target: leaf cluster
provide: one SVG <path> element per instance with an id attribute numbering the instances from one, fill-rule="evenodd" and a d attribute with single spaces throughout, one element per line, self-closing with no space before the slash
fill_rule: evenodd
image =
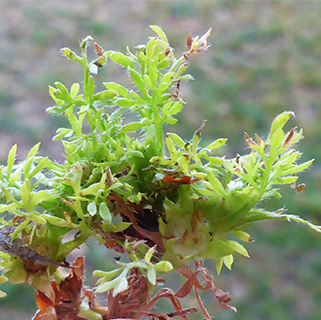
<path id="1" fill-rule="evenodd" d="M 99 277 L 96 293 L 113 290 L 113 297 L 128 289 L 128 274 L 135 269 L 148 279 L 149 287 L 154 287 L 160 275 L 199 259 L 215 259 L 218 273 L 224 264 L 231 269 L 234 252 L 248 257 L 247 249 L 238 241 L 249 242 L 253 240 L 245 230 L 256 221 L 271 219 L 293 220 L 305 224 L 319 232 L 320 228 L 296 216 L 284 214 L 284 208 L 271 212 L 264 210 L 262 201 L 271 197 L 281 197 L 279 185 L 287 184 L 302 192 L 304 185 L 296 185 L 297 174 L 309 167 L 312 161 L 299 164 L 300 153 L 293 148 L 302 137 L 302 131 L 295 128 L 285 133 L 284 127 L 293 113 L 285 111 L 273 121 L 267 140 L 256 136 L 256 142 L 245 133 L 245 141 L 250 149 L 248 154 L 230 159 L 216 156 L 216 150 L 225 144 L 228 139 L 220 138 L 201 148 L 202 125 L 189 141 L 172 132 L 164 133 L 164 125 L 174 125 L 177 121 L 176 116 L 186 104 L 180 94 L 180 85 L 194 77 L 185 73 L 191 55 L 204 51 L 208 48 L 207 39 L 211 30 L 201 37 L 187 36 L 187 52 L 176 58 L 163 30 L 156 26 L 151 26 L 157 36 L 151 37 L 146 45 L 138 45 L 133 53 L 128 47 L 126 53 L 104 50 L 99 44 L 94 43 L 96 57 L 90 62 L 88 48 L 93 39 L 89 35 L 80 44 L 81 56 L 67 48 L 62 49 L 62 54 L 82 67 L 85 75 L 82 84 L 74 83 L 69 89 L 59 81 L 48 89 L 56 105 L 47 109 L 51 115 L 66 116 L 71 127 L 58 129 L 53 141 L 62 140 L 66 160 L 64 165 L 37 155 L 39 144 L 32 148 L 24 162 L 15 163 L 16 145 L 10 150 L 6 166 L 0 166 L 0 219 L 2 235 L 11 239 L 12 243 L 18 238 L 21 245 L 38 254 L 39 258 L 31 260 L 16 253 L 17 247 L 10 251 L 0 248 L 0 268 L 5 275 L 0 281 L 22 282 L 29 281 L 39 290 L 43 290 L 43 283 L 53 277 L 59 281 L 64 281 L 59 267 L 70 253 L 90 237 L 95 237 L 100 243 L 129 257 L 129 262 L 117 262 L 119 267 L 111 271 L 95 271 L 93 275 Z M 96 92 L 95 76 L 100 69 L 106 66 L 108 59 L 120 66 L 132 81 L 132 89 L 113 81 L 103 82 L 105 90 Z"/>

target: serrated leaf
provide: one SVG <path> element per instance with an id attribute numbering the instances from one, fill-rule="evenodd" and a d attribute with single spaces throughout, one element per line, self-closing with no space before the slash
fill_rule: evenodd
<path id="1" fill-rule="evenodd" d="M 302 171 L 308 168 L 314 161 L 314 159 L 309 161 L 308 161 L 299 165 L 297 165 L 294 167 L 290 169 L 286 170 L 282 172 L 282 175 L 288 175 L 297 173 Z"/>
<path id="2" fill-rule="evenodd" d="M 296 182 L 298 178 L 298 176 L 288 176 L 286 177 L 281 177 L 276 179 L 274 183 L 277 184 L 290 184 Z"/>
<path id="3" fill-rule="evenodd" d="M 221 183 L 212 171 L 208 171 L 207 174 L 208 180 L 215 190 L 219 192 L 224 198 L 227 198 L 228 196 L 226 192 Z"/>

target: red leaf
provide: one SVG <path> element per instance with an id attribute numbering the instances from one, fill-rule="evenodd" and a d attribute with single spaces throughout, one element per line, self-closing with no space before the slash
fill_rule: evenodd
<path id="1" fill-rule="evenodd" d="M 197 182 L 201 180 L 200 179 L 194 178 L 192 178 L 188 176 L 184 176 L 180 178 L 175 178 L 171 176 L 168 175 L 163 178 L 163 181 L 165 181 L 177 184 L 192 184 Z"/>
<path id="2" fill-rule="evenodd" d="M 42 292 L 38 290 L 37 291 L 35 295 L 36 304 L 41 314 L 45 313 L 45 312 L 48 307 L 53 307 L 54 305 L 54 303 Z"/>
<path id="3" fill-rule="evenodd" d="M 222 307 L 225 309 L 230 309 L 234 311 L 235 312 L 237 312 L 237 310 L 235 307 L 228 305 L 228 301 L 229 303 L 231 300 L 229 293 L 227 293 L 215 287 L 214 286 L 213 290 L 215 298 L 217 299 L 221 307 Z"/>

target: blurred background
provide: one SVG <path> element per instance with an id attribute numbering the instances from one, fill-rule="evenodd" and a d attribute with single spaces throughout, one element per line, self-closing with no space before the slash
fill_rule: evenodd
<path id="1" fill-rule="evenodd" d="M 299 183 L 305 182 L 307 186 L 303 193 L 298 193 L 289 187 L 283 189 L 284 195 L 282 199 L 266 204 L 272 208 L 281 208 L 286 204 L 289 213 L 297 214 L 321 225 L 320 204 L 321 178 L 321 1 L 162 1 L 158 0 L 70 1 L 0 0 L 0 7 L 0 162 L 4 163 L 12 145 L 18 142 L 18 158 L 22 161 L 33 144 L 42 141 L 40 153 L 62 162 L 63 156 L 60 143 L 50 141 L 57 128 L 65 125 L 64 118 L 46 115 L 45 108 L 54 104 L 48 93 L 48 86 L 59 80 L 68 86 L 82 80 L 80 67 L 61 56 L 59 49 L 68 46 L 77 52 L 80 40 L 89 34 L 105 49 L 125 51 L 126 45 L 132 47 L 146 42 L 153 33 L 148 26 L 155 23 L 164 29 L 177 55 L 185 50 L 185 39 L 190 31 L 194 35 L 203 34 L 212 26 L 211 46 L 207 52 L 191 58 L 190 72 L 196 80 L 182 86 L 182 94 L 187 104 L 180 117 L 180 125 L 170 128 L 189 140 L 205 118 L 208 122 L 203 132 L 203 143 L 222 137 L 230 138 L 225 151 L 229 156 L 247 153 L 243 133 L 266 135 L 275 116 L 286 110 L 293 110 L 297 117 L 288 125 L 304 128 L 305 139 L 298 146 L 303 153 L 302 162 L 315 157 L 314 165 L 301 176 Z M 224 270 L 220 276 L 215 276 L 216 286 L 229 292 L 239 313 L 222 309 L 209 293 L 203 293 L 211 314 L 220 320 L 321 319 L 321 236 L 301 226 L 284 222 L 269 222 L 251 228 L 250 232 L 256 243 L 247 245 L 251 258 L 237 257 L 232 271 Z M 9 295 L 0 302 L 0 320 L 30 319 L 36 309 L 34 302 L 33 290 L 25 286 L 0 285 Z M 86 262 L 88 269 L 108 269 L 108 258 L 104 250 L 93 244 Z M 104 81 L 121 81 L 127 76 L 111 64 L 97 75 L 97 83 Z M 195 296 L 184 302 L 190 306 L 195 305 Z M 214 264 L 208 263 L 207 267 L 215 273 Z M 200 313 L 192 319 L 202 319 Z M 88 272 L 88 283 L 93 283 Z"/>

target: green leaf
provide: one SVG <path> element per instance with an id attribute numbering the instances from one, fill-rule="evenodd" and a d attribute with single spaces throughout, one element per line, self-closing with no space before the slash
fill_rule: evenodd
<path id="1" fill-rule="evenodd" d="M 112 224 L 106 223 L 102 225 L 102 228 L 104 232 L 111 232 L 115 233 L 120 232 L 128 228 L 131 224 L 130 222 L 118 222 L 120 223 Z"/>
<path id="2" fill-rule="evenodd" d="M 219 148 L 225 144 L 228 139 L 223 138 L 219 138 L 221 139 L 218 139 L 213 142 L 204 148 L 205 149 L 209 151 L 215 150 L 215 149 Z"/>
<path id="3" fill-rule="evenodd" d="M 135 131 L 140 129 L 144 127 L 144 125 L 142 123 L 138 122 L 134 122 L 130 123 L 122 127 L 121 130 L 122 132 L 126 132 Z"/>
<path id="4" fill-rule="evenodd" d="M 133 69 L 129 69 L 129 72 L 132 79 L 137 88 L 143 93 L 146 93 L 146 86 L 144 81 L 140 74 L 135 70 Z"/>
<path id="5" fill-rule="evenodd" d="M 185 63 L 181 65 L 176 72 L 174 78 L 173 77 L 174 82 L 176 80 L 180 80 L 180 78 L 184 72 L 185 72 L 189 65 L 188 63 Z"/>
<path id="6" fill-rule="evenodd" d="M 228 240 L 222 240 L 214 238 L 209 242 L 207 249 L 201 254 L 202 259 L 203 258 L 208 259 L 216 259 L 235 253 L 236 250 L 229 245 Z"/>
<path id="7" fill-rule="evenodd" d="M 94 216 L 97 212 L 97 207 L 95 202 L 90 202 L 87 206 L 87 210 L 91 216 Z"/>
<path id="8" fill-rule="evenodd" d="M 78 95 L 80 87 L 79 83 L 75 83 L 73 84 L 72 85 L 70 91 L 70 95 L 73 99 L 74 98 Z"/>
<path id="9" fill-rule="evenodd" d="M 121 277 L 119 281 L 116 284 L 113 291 L 113 297 L 114 297 L 119 293 L 123 292 L 124 291 L 128 288 L 128 282 L 125 276 L 123 277 Z"/>
<path id="10" fill-rule="evenodd" d="M 61 53 L 65 56 L 70 60 L 75 61 L 81 64 L 82 64 L 82 60 L 81 57 L 80 57 L 74 52 L 70 49 L 68 48 L 62 48 L 61 51 Z"/>
<path id="11" fill-rule="evenodd" d="M 60 128 L 56 131 L 57 133 L 53 138 L 52 140 L 54 141 L 58 141 L 65 137 L 69 137 L 71 136 L 73 132 L 72 129 L 62 128 Z"/>
<path id="12" fill-rule="evenodd" d="M 207 174 L 208 180 L 212 186 L 213 186 L 214 190 L 218 191 L 224 198 L 228 198 L 228 195 L 222 185 L 220 181 L 216 178 L 215 174 L 211 171 L 208 171 Z"/>
<path id="13" fill-rule="evenodd" d="M 165 121 L 167 123 L 171 125 L 172 125 L 176 124 L 177 120 L 178 119 L 170 118 L 166 118 Z"/>
<path id="14" fill-rule="evenodd" d="M 67 89 L 62 83 L 57 81 L 57 82 L 54 83 L 58 90 L 55 92 L 54 93 L 54 94 L 57 98 L 65 101 L 71 103 L 73 102 L 73 100 Z"/>
<path id="15" fill-rule="evenodd" d="M 93 272 L 93 276 L 96 277 L 102 277 L 105 279 L 100 279 L 106 282 L 111 280 L 115 278 L 122 273 L 123 270 L 121 269 L 115 269 L 110 271 L 105 272 L 107 271 L 96 270 Z"/>
<path id="16" fill-rule="evenodd" d="M 225 256 L 223 257 L 223 261 L 226 267 L 227 267 L 230 271 L 234 260 L 232 253 L 231 255 Z"/>
<path id="17" fill-rule="evenodd" d="M 252 242 L 253 240 L 251 236 L 247 233 L 243 231 L 236 230 L 231 232 L 233 233 L 233 234 L 241 240 L 245 242 Z"/>
<path id="18" fill-rule="evenodd" d="M 114 288 L 117 284 L 119 280 L 117 277 L 116 279 L 115 279 L 111 281 L 105 282 L 101 284 L 97 287 L 95 291 L 97 292 L 95 293 L 103 293 L 108 291 Z"/>
<path id="19" fill-rule="evenodd" d="M 274 121 L 272 123 L 269 136 L 268 139 L 270 140 L 276 131 L 283 128 L 286 123 L 287 123 L 291 116 L 295 116 L 293 112 L 291 112 L 287 111 L 289 112 L 284 112 L 276 117 Z"/>
<path id="20" fill-rule="evenodd" d="M 149 69 L 149 76 L 152 84 L 152 88 L 156 88 L 157 84 L 158 76 L 157 68 L 154 61 L 151 61 Z"/>
<path id="21" fill-rule="evenodd" d="M 169 43 L 166 35 L 162 29 L 158 26 L 154 25 L 150 25 L 150 28 L 163 40 L 165 44 L 169 46 Z"/>
<path id="22" fill-rule="evenodd" d="M 108 119 L 109 121 L 113 121 L 119 118 L 127 109 L 126 107 L 121 107 L 119 108 L 118 108 L 112 113 Z"/>
<path id="23" fill-rule="evenodd" d="M 46 157 L 42 159 L 38 164 L 31 172 L 29 176 L 29 178 L 33 177 L 41 171 L 47 166 L 49 161 L 48 157 Z"/>
<path id="24" fill-rule="evenodd" d="M 306 162 L 299 165 L 295 165 L 293 168 L 283 171 L 282 174 L 283 175 L 287 176 L 288 175 L 297 173 L 302 171 L 308 168 L 314 161 L 314 159 L 311 160 Z"/>
<path id="25" fill-rule="evenodd" d="M 115 101 L 115 105 L 120 105 L 118 106 L 129 108 L 137 104 L 137 102 L 129 99 L 125 99 L 119 98 L 121 99 L 116 99 Z"/>
<path id="26" fill-rule="evenodd" d="M 124 97 L 128 99 L 130 99 L 130 97 L 127 89 L 123 86 L 117 83 L 113 82 L 105 82 L 103 83 L 106 88 L 117 93 L 119 95 Z"/>
<path id="27" fill-rule="evenodd" d="M 274 183 L 279 184 L 290 184 L 295 182 L 296 180 L 297 182 L 298 176 L 286 176 L 288 177 L 283 177 L 277 178 L 274 182 Z"/>
<path id="28" fill-rule="evenodd" d="M 85 37 L 82 41 L 80 45 L 80 48 L 84 51 L 86 48 L 89 41 L 93 41 L 95 39 L 89 35 Z"/>
<path id="29" fill-rule="evenodd" d="M 162 60 L 157 63 L 157 69 L 159 70 L 164 69 L 170 66 L 171 65 L 171 61 L 168 59 L 164 59 Z"/>
<path id="30" fill-rule="evenodd" d="M 219 257 L 221 258 L 217 258 L 216 261 L 216 266 L 217 274 L 219 275 L 223 266 L 223 257 Z"/>
<path id="31" fill-rule="evenodd" d="M 177 150 L 173 142 L 169 136 L 167 134 L 165 139 L 168 150 L 170 154 L 170 159 L 171 157 L 172 162 L 176 163 L 177 159 Z"/>
<path id="32" fill-rule="evenodd" d="M 168 261 L 161 261 L 157 263 L 154 267 L 156 271 L 163 272 L 168 272 L 172 270 L 173 270 L 173 265 Z"/>
<path id="33" fill-rule="evenodd" d="M 61 218 L 49 215 L 50 214 L 43 214 L 39 217 L 41 217 L 50 223 L 50 224 L 61 227 L 72 227 L 71 223 Z"/>
<path id="34" fill-rule="evenodd" d="M 20 195 L 24 206 L 28 208 L 29 204 L 30 194 L 30 184 L 28 180 L 26 179 L 22 186 L 20 188 Z"/>
<path id="35" fill-rule="evenodd" d="M 170 165 L 172 164 L 172 160 L 162 157 L 156 156 L 155 156 L 150 159 L 150 163 L 157 163 L 161 165 Z"/>
<path id="36" fill-rule="evenodd" d="M 27 158 L 26 158 L 27 160 L 34 157 L 38 151 L 40 146 L 40 142 L 34 146 L 29 152 Z"/>
<path id="37" fill-rule="evenodd" d="M 184 148 L 186 143 L 180 136 L 174 133 L 167 133 L 167 134 L 176 145 L 181 148 Z"/>
<path id="38" fill-rule="evenodd" d="M 107 222 L 107 223 L 111 223 L 112 219 L 112 216 L 108 207 L 106 203 L 104 202 L 102 202 L 99 206 L 99 214 L 103 220 Z"/>
<path id="39" fill-rule="evenodd" d="M 88 187 L 84 189 L 82 189 L 80 194 L 81 196 L 92 195 L 96 195 L 101 188 L 101 186 L 100 182 L 99 182 L 92 184 Z"/>
<path id="40" fill-rule="evenodd" d="M 147 252 L 144 257 L 145 262 L 148 264 L 152 263 L 150 261 L 152 257 L 156 250 L 155 247 L 151 247 Z"/>
<path id="41" fill-rule="evenodd" d="M 227 240 L 228 245 L 232 248 L 237 252 L 246 257 L 249 257 L 249 255 L 246 249 L 239 243 L 235 241 L 233 241 Z"/>
<path id="42" fill-rule="evenodd" d="M 183 103 L 184 102 L 180 101 L 175 103 L 167 110 L 166 111 L 165 115 L 170 116 L 178 114 L 182 109 Z"/>
<path id="43" fill-rule="evenodd" d="M 96 101 L 97 100 L 102 101 L 106 101 L 110 100 L 116 96 L 117 96 L 117 93 L 113 91 L 109 90 L 103 90 L 105 91 L 101 91 L 94 95 L 93 99 Z"/>
<path id="44" fill-rule="evenodd" d="M 10 150 L 8 155 L 7 162 L 7 179 L 9 179 L 15 160 L 17 148 L 17 144 L 15 144 Z"/>
<path id="45" fill-rule="evenodd" d="M 105 53 L 107 54 L 106 55 L 114 62 L 125 67 L 126 68 L 131 67 L 129 68 L 134 68 L 133 61 L 127 56 L 122 53 L 113 51 L 109 51 Z"/>
<path id="46" fill-rule="evenodd" d="M 154 268 L 152 267 L 148 269 L 147 272 L 147 277 L 150 283 L 154 286 L 156 285 L 156 273 Z"/>

